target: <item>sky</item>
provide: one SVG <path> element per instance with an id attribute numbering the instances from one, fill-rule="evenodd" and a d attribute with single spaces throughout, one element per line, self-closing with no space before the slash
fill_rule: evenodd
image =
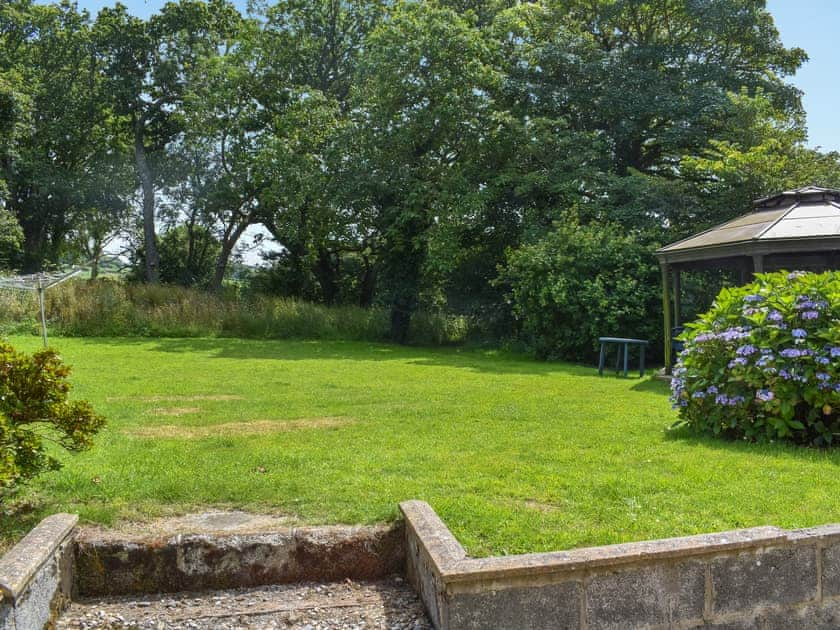
<path id="1" fill-rule="evenodd" d="M 804 93 L 803 102 L 807 115 L 810 146 L 840 151 L 840 125 L 838 121 L 837 107 L 840 102 L 840 82 L 836 77 L 840 60 L 840 48 L 837 44 L 836 26 L 840 20 L 840 0 L 767 0 L 767 6 L 774 18 L 784 44 L 789 47 L 797 46 L 806 50 L 810 59 L 791 80 Z M 145 18 L 160 8 L 166 0 L 122 0 L 132 13 Z M 114 0 L 78 0 L 79 8 L 86 8 L 94 14 L 102 6 L 114 4 Z M 244 11 L 248 0 L 234 0 L 235 4 Z"/>

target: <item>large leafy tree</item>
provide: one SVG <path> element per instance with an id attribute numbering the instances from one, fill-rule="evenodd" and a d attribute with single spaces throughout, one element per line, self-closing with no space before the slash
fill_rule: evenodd
<path id="1" fill-rule="evenodd" d="M 371 33 L 361 67 L 357 92 L 358 106 L 354 118 L 360 177 L 364 175 L 368 198 L 375 207 L 375 222 L 381 238 L 380 253 L 384 298 L 391 311 L 391 336 L 398 342 L 406 342 L 412 315 L 418 306 L 428 252 L 430 230 L 437 222 L 444 221 L 475 192 L 466 173 L 466 164 L 481 142 L 493 133 L 495 117 L 490 91 L 497 77 L 489 62 L 490 52 L 479 30 L 467 18 L 450 9 L 427 4 L 401 3 L 393 7 L 390 18 Z"/>
<path id="2" fill-rule="evenodd" d="M 56 263 L 61 255 L 74 253 L 68 244 L 69 237 L 105 208 L 104 200 L 96 197 L 103 180 L 97 178 L 103 163 L 117 159 L 110 141 L 111 113 L 104 103 L 101 64 L 94 47 L 88 17 L 69 4 L 42 6 L 17 0 L 5 6 L 0 16 L 3 26 L 0 41 L 6 66 L 5 78 L 16 77 L 17 88 L 12 90 L 17 105 L 15 126 L 19 129 L 3 157 L 9 209 L 17 216 L 25 236 L 24 267 L 30 270 L 38 269 L 46 263 Z M 111 197 L 122 197 L 133 185 L 117 175 L 106 180 Z"/>
<path id="3" fill-rule="evenodd" d="M 181 132 L 181 113 L 185 95 L 195 79 L 193 70 L 200 60 L 215 57 L 224 45 L 232 22 L 239 16 L 232 6 L 223 0 L 182 0 L 166 4 L 161 11 L 145 21 L 130 15 L 127 8 L 120 4 L 99 12 L 96 22 L 95 32 L 98 49 L 106 62 L 105 72 L 112 107 L 124 125 L 124 132 L 133 146 L 135 170 L 141 185 L 146 273 L 146 281 L 155 282 L 159 279 L 159 261 L 155 221 L 157 204 L 156 195 L 167 176 L 166 148 Z"/>

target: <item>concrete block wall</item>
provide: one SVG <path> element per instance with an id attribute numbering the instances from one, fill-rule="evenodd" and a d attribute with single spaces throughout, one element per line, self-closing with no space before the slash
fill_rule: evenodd
<path id="1" fill-rule="evenodd" d="M 31 531 L 14 547 L 0 559 L 0 630 L 39 630 L 50 626 L 70 599 L 72 586 L 73 535 L 78 516 L 66 514 L 56 514 L 45 519 Z"/>
<path id="2" fill-rule="evenodd" d="M 545 629 L 714 628 L 725 629 L 840 628 L 840 525 L 793 531 L 764 527 L 713 534 L 549 553 L 477 559 L 470 558 L 427 503 L 412 501 L 400 505 L 406 524 L 407 574 L 421 597 L 436 627 L 441 630 L 482 629 Z"/>

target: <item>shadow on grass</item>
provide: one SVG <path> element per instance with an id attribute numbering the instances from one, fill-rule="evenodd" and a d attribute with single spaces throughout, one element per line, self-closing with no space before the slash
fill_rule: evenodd
<path id="1" fill-rule="evenodd" d="M 753 457 L 757 455 L 761 456 L 814 461 L 816 459 L 821 459 L 840 466 L 840 446 L 832 448 L 824 449 L 777 442 L 773 443 L 758 443 L 698 433 L 684 426 L 665 430 L 665 440 L 718 450 L 727 451 L 731 453 Z"/>
<path id="2" fill-rule="evenodd" d="M 660 394 L 666 396 L 670 394 L 670 383 L 654 378 L 649 377 L 635 385 L 631 388 L 633 391 Z"/>
<path id="3" fill-rule="evenodd" d="M 48 505 L 23 502 L 17 503 L 13 501 L 8 505 L 3 505 L 3 509 L 0 513 L 0 556 L 4 553 L 32 529 L 38 523 L 51 513 Z"/>
<path id="4" fill-rule="evenodd" d="M 493 350 L 485 350 L 469 348 L 402 346 L 373 342 L 319 340 L 262 340 L 219 337 L 221 338 L 74 338 L 77 343 L 104 344 L 128 348 L 151 345 L 154 351 L 173 353 L 199 353 L 205 357 L 224 359 L 296 361 L 308 360 L 401 361 L 417 366 L 458 368 L 493 374 L 562 375 L 597 377 L 597 367 L 558 362 L 542 362 L 525 355 Z M 604 380 L 615 380 L 605 373 Z"/>

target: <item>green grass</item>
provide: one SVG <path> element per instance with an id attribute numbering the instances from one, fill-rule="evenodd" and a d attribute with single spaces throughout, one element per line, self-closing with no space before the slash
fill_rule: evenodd
<path id="1" fill-rule="evenodd" d="M 46 513 L 62 510 L 80 513 L 83 519 L 105 523 L 215 506 L 285 513 L 309 523 L 367 523 L 395 519 L 399 500 L 428 500 L 472 554 L 518 553 L 655 538 L 767 524 L 793 528 L 840 520 L 840 452 L 714 441 L 666 429 L 674 420 L 663 382 L 597 376 L 595 368 L 532 361 L 521 357 L 478 350 L 407 348 L 356 342 L 207 339 L 63 339 L 53 340 L 73 369 L 74 396 L 89 398 L 110 423 L 92 452 L 64 457 L 65 469 L 39 478 L 0 522 L 7 537 L 16 535 Z M 347 422 L 312 428 L 301 420 L 282 431 L 251 436 L 228 430 L 196 436 L 196 426 L 341 417 Z M 192 437 L 141 437 L 138 430 L 170 432 L 192 430 Z M 11 342 L 28 351 L 38 347 L 36 337 L 15 337 Z M 241 399 L 169 400 L 165 397 L 222 395 Z M 176 407 L 194 409 L 177 417 L 162 413 Z"/>

